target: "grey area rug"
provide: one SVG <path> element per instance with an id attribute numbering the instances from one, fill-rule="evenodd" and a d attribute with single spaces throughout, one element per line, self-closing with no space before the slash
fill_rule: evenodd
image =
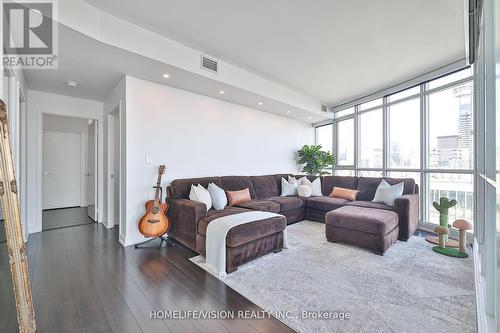
<path id="1" fill-rule="evenodd" d="M 326 242 L 323 224 L 308 221 L 304 221 L 288 226 L 290 248 L 276 254 L 270 254 L 239 267 L 237 271 L 224 277 L 219 277 L 206 267 L 203 256 L 191 257 L 192 261 L 265 310 L 272 313 L 290 311 L 279 319 L 297 332 L 475 332 L 475 305 L 473 264 L 471 259 L 458 259 L 439 255 L 431 250 L 432 246 L 421 237 L 414 236 L 407 242 L 397 242 L 382 256 L 344 244 Z M 315 311 L 325 311 L 334 318 L 340 312 L 349 314 L 351 319 L 304 319 L 301 311 L 308 311 L 308 316 Z"/>

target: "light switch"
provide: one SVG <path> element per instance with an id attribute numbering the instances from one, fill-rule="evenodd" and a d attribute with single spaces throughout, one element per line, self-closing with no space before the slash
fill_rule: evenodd
<path id="1" fill-rule="evenodd" d="M 146 154 L 145 157 L 145 165 L 151 165 L 152 163 L 152 159 L 150 155 Z"/>

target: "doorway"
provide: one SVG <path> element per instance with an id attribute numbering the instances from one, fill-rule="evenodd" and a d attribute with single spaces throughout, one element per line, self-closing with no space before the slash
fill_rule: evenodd
<path id="1" fill-rule="evenodd" d="M 86 174 L 87 180 L 87 187 L 88 205 L 87 214 L 93 221 L 97 221 L 97 204 L 98 194 L 97 179 L 96 175 L 98 167 L 97 160 L 98 143 L 97 132 L 97 121 L 91 120 L 88 125 L 88 131 L 87 160 L 87 170 Z"/>
<path id="2" fill-rule="evenodd" d="M 107 209 L 108 215 L 108 227 L 113 227 L 118 226 L 121 228 L 120 224 L 121 198 L 121 153 L 120 148 L 121 144 L 120 121 L 120 116 L 119 107 L 118 107 L 108 115 L 108 205 Z"/>
<path id="3" fill-rule="evenodd" d="M 89 119 L 43 114 L 42 154 L 42 230 L 48 230 L 58 228 L 94 223 L 97 219 L 97 179 L 96 174 L 97 166 L 97 121 Z"/>

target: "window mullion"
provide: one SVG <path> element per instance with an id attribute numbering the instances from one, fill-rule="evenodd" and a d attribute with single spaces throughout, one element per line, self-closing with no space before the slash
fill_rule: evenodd
<path id="1" fill-rule="evenodd" d="M 388 115 L 387 97 L 384 97 L 383 102 L 383 139 L 382 156 L 383 156 L 382 160 L 383 166 L 382 164 L 383 172 L 383 177 L 388 177 L 388 173 L 387 170 L 390 164 L 389 157 L 389 144 L 390 140 L 389 136 L 388 127 L 389 122 Z"/>
<path id="2" fill-rule="evenodd" d="M 428 95 L 424 94 L 424 92 L 426 89 L 426 83 L 420 85 L 421 92 L 420 97 L 420 180 L 420 207 L 421 205 L 420 214 L 420 224 L 427 220 L 427 209 L 428 211 L 427 202 L 427 198 L 429 194 L 429 188 L 430 182 L 428 178 L 428 174 L 424 170 L 428 169 L 428 149 L 427 145 L 428 131 L 428 104 L 427 106 Z"/>
<path id="3" fill-rule="evenodd" d="M 358 113 L 359 109 L 359 105 L 355 107 L 354 122 L 354 166 L 355 170 L 358 170 L 359 166 L 358 162 L 359 160 L 358 155 L 360 151 L 359 146 L 360 141 L 359 138 L 359 118 Z"/>

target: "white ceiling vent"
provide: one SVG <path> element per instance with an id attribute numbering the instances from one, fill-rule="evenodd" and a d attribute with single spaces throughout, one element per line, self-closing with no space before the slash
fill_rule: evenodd
<path id="1" fill-rule="evenodd" d="M 218 71 L 218 62 L 214 59 L 208 57 L 204 55 L 201 55 L 201 65 L 202 69 L 208 70 L 217 73 Z"/>

